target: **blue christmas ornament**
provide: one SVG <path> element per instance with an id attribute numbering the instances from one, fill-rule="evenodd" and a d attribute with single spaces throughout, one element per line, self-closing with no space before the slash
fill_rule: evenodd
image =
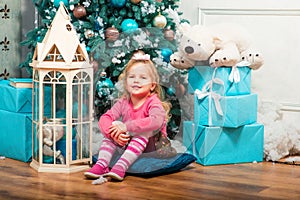
<path id="1" fill-rule="evenodd" d="M 106 72 L 102 72 L 100 76 L 100 78 L 98 82 L 97 81 L 96 89 L 97 93 L 100 98 L 103 98 L 109 96 L 111 93 L 112 95 L 113 89 L 114 91 L 114 86 L 112 82 L 109 78 L 106 77 Z"/>
<path id="2" fill-rule="evenodd" d="M 53 3 L 55 7 L 59 7 L 60 6 L 60 2 L 63 2 L 65 6 L 68 6 L 69 4 L 69 0 L 54 0 L 54 3 Z"/>
<path id="3" fill-rule="evenodd" d="M 37 36 L 37 42 L 41 42 L 42 41 L 41 36 Z"/>
<path id="4" fill-rule="evenodd" d="M 170 57 L 172 54 L 173 53 L 171 49 L 167 48 L 163 48 L 162 50 L 161 48 L 161 54 L 163 57 L 163 61 L 168 62 L 169 64 L 170 60 Z"/>
<path id="5" fill-rule="evenodd" d="M 136 21 L 132 19 L 125 19 L 121 24 L 121 28 L 123 32 L 133 32 L 138 29 L 138 25 Z"/>
<path id="6" fill-rule="evenodd" d="M 124 6 L 126 2 L 126 0 L 110 0 L 110 2 L 113 7 L 120 8 Z"/>
<path id="7" fill-rule="evenodd" d="M 175 96 L 176 91 L 175 88 L 171 87 L 167 88 L 167 91 L 166 91 L 168 95 L 173 96 Z"/>
<path id="8" fill-rule="evenodd" d="M 86 46 L 86 51 L 89 53 L 91 49 L 89 46 Z"/>

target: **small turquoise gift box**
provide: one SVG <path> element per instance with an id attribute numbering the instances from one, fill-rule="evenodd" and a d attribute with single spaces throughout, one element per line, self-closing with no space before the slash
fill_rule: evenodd
<path id="1" fill-rule="evenodd" d="M 257 119 L 257 94 L 253 94 L 234 96 L 213 96 L 217 94 L 211 93 L 204 97 L 199 99 L 196 92 L 194 96 L 194 122 L 199 125 L 216 126 L 228 127 L 235 128 L 244 125 L 248 124 L 255 123 Z"/>
<path id="2" fill-rule="evenodd" d="M 4 110 L 0 110 L 0 124 L 1 128 L 0 135 L 0 155 L 25 162 L 30 162 L 32 155 L 32 117 L 31 113 L 16 113 Z"/>
<path id="3" fill-rule="evenodd" d="M 1 99 L 0 97 L 0 108 L 1 110 L 5 110 L 13 112 L 24 113 L 32 113 L 32 88 L 17 88 L 10 85 L 10 81 L 6 80 L 1 80 L 0 83 L 0 93 L 2 97 Z M 46 113 L 50 113 L 51 109 L 51 88 L 47 88 L 47 90 L 45 90 L 45 97 L 44 99 L 45 103 L 44 112 Z"/>
<path id="4" fill-rule="evenodd" d="M 189 81 L 188 90 L 189 93 L 194 93 L 196 89 L 202 90 L 203 86 L 213 79 L 219 79 L 223 81 L 224 93 L 221 95 L 227 96 L 231 96 L 247 94 L 251 94 L 251 69 L 245 66 L 241 67 L 221 67 L 215 68 L 208 66 L 195 66 L 189 70 L 188 75 L 188 83 Z M 216 84 L 213 84 L 212 90 L 218 92 L 220 85 Z"/>
<path id="5" fill-rule="evenodd" d="M 263 158 L 264 130 L 264 125 L 257 123 L 246 125 L 236 128 L 208 127 L 199 125 L 199 127 L 190 121 L 185 121 L 183 131 L 183 144 L 187 149 L 187 151 L 197 157 L 197 163 L 204 165 L 233 164 L 237 163 L 256 162 L 261 162 Z"/>

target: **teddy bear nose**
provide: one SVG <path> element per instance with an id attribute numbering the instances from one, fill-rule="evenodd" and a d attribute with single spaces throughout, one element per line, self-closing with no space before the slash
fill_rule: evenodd
<path id="1" fill-rule="evenodd" d="M 189 46 L 185 47 L 185 52 L 189 54 L 193 53 L 194 51 L 193 47 Z"/>

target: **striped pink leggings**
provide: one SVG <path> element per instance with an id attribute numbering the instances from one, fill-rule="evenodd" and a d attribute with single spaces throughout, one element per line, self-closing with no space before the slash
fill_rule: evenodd
<path id="1" fill-rule="evenodd" d="M 146 147 L 149 141 L 150 140 L 146 137 L 142 136 L 134 136 L 130 141 L 126 149 L 115 165 L 114 167 L 118 168 L 118 169 L 123 171 L 123 169 L 125 173 L 127 170 L 136 159 L 142 154 Z M 102 144 L 99 150 L 99 152 L 97 164 L 103 167 L 104 168 L 108 167 L 113 155 L 115 152 L 118 146 L 111 139 L 105 138 L 104 138 L 102 142 Z"/>

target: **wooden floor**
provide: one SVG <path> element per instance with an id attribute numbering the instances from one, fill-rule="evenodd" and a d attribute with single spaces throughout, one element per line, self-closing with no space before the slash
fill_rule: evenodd
<path id="1" fill-rule="evenodd" d="M 205 167 L 195 163 L 181 171 L 176 173 L 152 178 L 144 178 L 131 176 L 127 176 L 123 182 L 109 182 L 102 185 L 92 185 L 90 180 L 85 179 L 82 172 L 70 174 L 42 173 L 38 173 L 29 166 L 29 163 L 24 163 L 6 158 L 0 161 L 0 199 L 11 199 L 15 200 L 22 199 L 83 199 L 85 200 L 92 199 L 159 199 L 163 200 L 170 199 L 252 199 L 300 199 L 300 166 L 295 165 L 277 164 L 269 162 L 229 165 L 207 166 Z"/>

